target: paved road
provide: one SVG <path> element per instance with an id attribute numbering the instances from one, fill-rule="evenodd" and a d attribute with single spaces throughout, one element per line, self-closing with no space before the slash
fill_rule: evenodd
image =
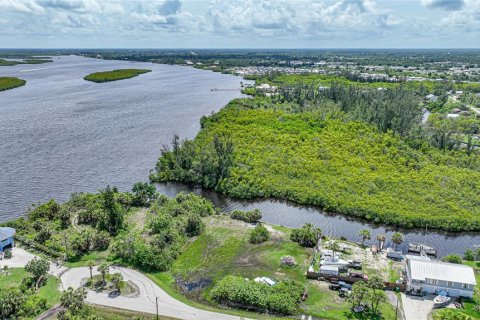
<path id="1" fill-rule="evenodd" d="M 432 312 L 434 303 L 433 302 L 433 297 L 432 295 L 425 297 L 410 296 L 403 293 L 401 294 L 404 313 L 406 320 L 426 320 L 429 318 L 429 314 Z"/>
<path id="2" fill-rule="evenodd" d="M 35 255 L 30 253 L 23 249 L 15 246 L 12 250 L 12 258 L 10 259 L 0 260 L 0 268 L 7 266 L 10 268 L 23 268 L 31 260 L 36 257 Z M 58 265 L 54 263 L 50 262 L 50 269 L 48 273 L 56 277 L 60 276 L 61 274 L 67 270 L 67 268 Z"/>
<path id="3" fill-rule="evenodd" d="M 156 310 L 155 297 L 159 297 L 159 314 L 171 317 L 187 320 L 225 320 L 242 319 L 239 317 L 197 309 L 189 306 L 173 298 L 160 288 L 151 280 L 147 277 L 139 272 L 130 269 L 119 267 L 111 267 L 110 273 L 119 272 L 123 275 L 124 280 L 133 282 L 140 290 L 138 297 L 126 297 L 122 296 L 116 297 L 109 297 L 108 294 L 95 292 L 89 290 L 87 296 L 86 301 L 94 304 L 148 313 L 155 314 Z M 61 275 L 62 284 L 64 288 L 72 287 L 77 288 L 81 286 L 81 280 L 90 277 L 89 267 L 72 268 Z M 98 271 L 94 270 L 94 275 L 98 274 Z"/>

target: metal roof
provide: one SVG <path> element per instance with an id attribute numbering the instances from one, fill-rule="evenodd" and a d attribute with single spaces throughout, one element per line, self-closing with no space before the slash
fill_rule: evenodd
<path id="1" fill-rule="evenodd" d="M 15 234 L 15 229 L 8 227 L 0 227 L 0 241 L 6 240 L 7 239 L 11 237 Z"/>
<path id="2" fill-rule="evenodd" d="M 430 279 L 476 285 L 476 281 L 473 268 L 465 265 L 426 260 L 413 258 L 409 255 L 407 265 L 410 270 L 411 279 L 425 281 L 426 279 Z"/>

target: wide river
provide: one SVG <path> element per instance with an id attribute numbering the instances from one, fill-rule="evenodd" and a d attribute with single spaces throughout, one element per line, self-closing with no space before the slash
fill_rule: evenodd
<path id="1" fill-rule="evenodd" d="M 122 190 L 129 190 L 134 182 L 147 180 L 149 172 L 155 165 L 161 146 L 169 143 L 175 132 L 183 138 L 193 138 L 199 129 L 199 118 L 218 110 L 230 100 L 241 96 L 240 89 L 241 78 L 186 67 L 116 61 L 106 61 L 73 56 L 54 57 L 54 63 L 38 65 L 19 65 L 11 67 L 0 67 L 0 76 L 16 76 L 27 80 L 27 86 L 0 92 L 0 222 L 23 215 L 30 204 L 53 198 L 64 202 L 72 192 L 93 191 L 103 188 L 108 184 L 117 186 Z M 160 192 L 173 196 L 181 191 L 192 191 L 209 199 L 218 207 L 226 211 L 259 208 L 263 213 L 263 220 L 270 223 L 292 227 L 297 227 L 309 222 L 322 228 L 325 234 L 359 241 L 358 232 L 363 229 L 369 229 L 372 234 L 372 244 L 377 234 L 392 235 L 395 230 L 338 215 L 325 214 L 318 208 L 269 199 L 235 200 L 213 192 L 175 183 L 167 183 L 158 186 Z M 426 236 L 423 230 L 400 230 L 406 238 L 402 247 L 404 253 L 408 242 L 424 242 L 436 248 L 441 256 L 450 253 L 462 254 L 464 250 L 480 243 L 480 233 L 446 233 L 429 230 Z M 83 76 L 93 72 L 127 67 L 150 68 L 152 72 L 128 80 L 99 84 L 84 81 Z M 223 90 L 210 91 L 214 88 Z"/>

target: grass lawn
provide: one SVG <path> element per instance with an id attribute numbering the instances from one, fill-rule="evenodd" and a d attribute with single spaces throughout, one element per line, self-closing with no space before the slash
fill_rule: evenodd
<path id="1" fill-rule="evenodd" d="M 8 90 L 11 89 L 22 86 L 26 84 L 26 82 L 25 80 L 13 77 L 0 77 L 0 91 Z"/>
<path id="2" fill-rule="evenodd" d="M 53 306 L 59 301 L 61 294 L 59 290 L 60 283 L 59 279 L 52 276 L 49 276 L 45 284 L 39 289 L 38 296 L 46 299 L 49 307 Z M 2 289 L 19 287 L 24 279 L 31 276 L 22 268 L 12 268 L 14 269 L 9 269 L 7 275 L 4 271 L 0 273 L 0 287 Z"/>
<path id="3" fill-rule="evenodd" d="M 114 81 L 135 77 L 139 75 L 144 73 L 151 72 L 151 70 L 145 69 L 118 69 L 110 71 L 102 72 L 98 72 L 90 74 L 84 77 L 85 80 L 94 82 L 99 83 L 105 82 Z"/>
<path id="4" fill-rule="evenodd" d="M 343 299 L 338 297 L 338 293 L 328 289 L 328 285 L 314 280 L 307 280 L 304 274 L 310 262 L 313 251 L 299 246 L 289 240 L 290 229 L 270 225 L 271 240 L 259 245 L 253 245 L 248 242 L 248 236 L 252 228 L 245 223 L 230 219 L 224 216 L 205 217 L 206 229 L 205 233 L 198 237 L 188 245 L 183 254 L 174 262 L 171 272 L 151 274 L 148 276 L 175 298 L 193 306 L 213 310 L 218 309 L 215 302 L 210 301 L 209 294 L 213 283 L 226 275 L 231 274 L 252 279 L 259 276 L 266 276 L 277 280 L 286 279 L 301 281 L 307 288 L 309 293 L 308 299 L 302 304 L 299 313 L 307 314 L 324 319 L 378 319 L 367 315 L 354 317 L 349 309 L 351 305 Z M 380 308 L 384 319 L 394 319 L 395 311 L 389 303 L 383 303 Z M 297 267 L 285 267 L 280 264 L 281 257 L 287 255 L 293 256 L 297 263 Z M 199 286 L 198 290 L 189 291 L 180 289 L 175 280 L 179 279 L 191 286 Z M 266 316 L 245 312 L 235 311 L 235 314 L 258 318 Z"/>

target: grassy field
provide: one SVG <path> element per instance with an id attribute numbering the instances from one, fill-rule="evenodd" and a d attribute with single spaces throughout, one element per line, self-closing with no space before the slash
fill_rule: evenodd
<path id="1" fill-rule="evenodd" d="M 49 307 L 55 305 L 59 301 L 61 294 L 59 290 L 60 283 L 60 279 L 50 276 L 49 276 L 47 280 L 46 284 L 41 287 L 38 293 L 39 296 L 46 299 Z M 30 276 L 23 268 L 12 268 L 14 269 L 9 269 L 6 275 L 4 271 L 0 275 L 0 288 L 4 289 L 9 288 L 18 288 L 21 284 L 24 279 Z"/>
<path id="2" fill-rule="evenodd" d="M 12 77 L 0 77 L 0 91 L 8 90 L 11 89 L 22 86 L 26 84 L 26 81 L 18 78 Z"/>
<path id="3" fill-rule="evenodd" d="M 271 239 L 265 243 L 258 245 L 253 245 L 248 242 L 248 236 L 251 229 L 250 225 L 222 216 L 205 217 L 206 226 L 206 232 L 190 243 L 174 264 L 171 272 L 165 273 L 149 274 L 151 278 L 171 295 L 180 300 L 197 307 L 208 308 L 215 310 L 216 304 L 210 300 L 209 293 L 214 283 L 226 275 L 231 274 L 251 279 L 260 276 L 265 276 L 278 280 L 286 279 L 299 281 L 307 287 L 309 294 L 308 300 L 301 304 L 299 312 L 326 319 L 356 319 L 349 309 L 351 305 L 343 299 L 339 297 L 337 292 L 328 289 L 328 284 L 312 280 L 307 280 L 304 274 L 310 262 L 313 251 L 299 246 L 289 240 L 290 229 L 268 226 L 271 234 Z M 281 257 L 287 255 L 293 256 L 298 264 L 294 267 L 285 267 L 280 264 Z M 394 319 L 394 310 L 390 305 L 385 303 L 381 308 L 384 319 Z M 251 313 L 236 311 L 236 314 L 252 317 Z M 194 290 L 187 291 L 186 286 L 198 288 Z M 368 315 L 357 319 L 372 319 Z M 255 318 L 263 317 L 256 314 Z"/>
<path id="4" fill-rule="evenodd" d="M 145 69 L 118 69 L 110 71 L 102 72 L 98 72 L 90 74 L 84 77 L 85 80 L 94 82 L 99 83 L 113 81 L 121 80 L 135 77 L 139 75 L 144 73 L 151 72 L 151 70 Z"/>

